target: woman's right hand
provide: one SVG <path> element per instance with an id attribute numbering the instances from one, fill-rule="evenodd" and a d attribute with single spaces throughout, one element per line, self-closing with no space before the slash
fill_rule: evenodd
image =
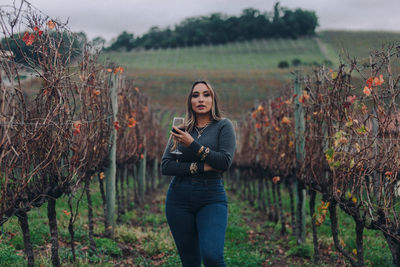
<path id="1" fill-rule="evenodd" d="M 209 165 L 210 164 L 205 163 L 204 164 L 204 170 L 205 172 L 210 171 L 218 171 Z"/>

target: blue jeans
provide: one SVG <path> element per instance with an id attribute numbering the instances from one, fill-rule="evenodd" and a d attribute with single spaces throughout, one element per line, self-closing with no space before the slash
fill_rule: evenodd
<path id="1" fill-rule="evenodd" d="M 166 217 L 181 259 L 183 267 L 201 267 L 201 260 L 206 267 L 214 267 L 226 266 L 224 260 L 224 244 L 228 213 L 226 192 L 225 192 L 223 180 L 217 179 L 179 178 L 174 177 L 169 187 L 166 200 Z"/>

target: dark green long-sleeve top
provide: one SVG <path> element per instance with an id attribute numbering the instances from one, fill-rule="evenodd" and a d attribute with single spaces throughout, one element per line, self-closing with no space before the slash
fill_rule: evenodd
<path id="1" fill-rule="evenodd" d="M 236 147 L 236 139 L 234 129 L 231 121 L 227 118 L 218 121 L 214 121 L 204 129 L 204 131 L 198 139 L 197 136 L 197 132 L 195 129 L 190 133 L 194 140 L 189 147 L 185 147 L 179 143 L 178 148 L 183 154 L 179 155 L 172 154 L 170 153 L 173 142 L 171 138 L 165 149 L 161 163 L 161 171 L 163 175 L 178 176 L 192 177 L 208 179 L 215 179 L 222 178 L 222 172 L 226 171 L 231 165 Z M 204 159 L 198 154 L 201 146 L 207 147 L 211 150 Z M 197 162 L 198 168 L 197 173 L 191 175 L 190 166 L 193 162 Z M 218 171 L 210 171 L 204 172 L 204 163 L 206 163 Z"/>

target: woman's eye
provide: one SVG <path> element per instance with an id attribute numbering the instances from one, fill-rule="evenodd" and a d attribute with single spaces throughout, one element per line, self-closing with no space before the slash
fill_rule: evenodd
<path id="1" fill-rule="evenodd" d="M 194 98 L 198 97 L 198 94 L 193 94 L 192 97 Z"/>
<path id="2" fill-rule="evenodd" d="M 206 97 L 211 96 L 209 95 L 211 94 L 207 93 L 203 95 Z"/>

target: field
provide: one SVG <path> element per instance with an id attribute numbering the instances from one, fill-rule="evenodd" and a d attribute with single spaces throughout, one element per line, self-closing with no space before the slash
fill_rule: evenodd
<path id="1" fill-rule="evenodd" d="M 258 101 L 277 94 L 282 90 L 291 90 L 293 71 L 298 70 L 304 73 L 310 73 L 315 66 L 326 64 L 332 68 L 338 65 L 340 60 L 347 54 L 363 59 L 368 56 L 370 51 L 385 44 L 400 40 L 400 33 L 362 32 L 322 31 L 314 38 L 307 38 L 295 40 L 269 40 L 249 41 L 224 45 L 191 47 L 173 49 L 106 53 L 101 59 L 103 62 L 107 58 L 127 68 L 127 75 L 133 79 L 136 85 L 150 95 L 153 101 L 163 107 L 176 110 L 179 114 L 184 112 L 184 106 L 175 103 L 183 103 L 192 82 L 199 79 L 208 79 L 219 94 L 226 112 L 232 117 L 238 117 L 252 107 Z M 285 61 L 289 64 L 289 68 L 278 68 L 278 63 Z M 297 66 L 293 66 L 292 62 L 297 59 L 301 64 Z"/>

